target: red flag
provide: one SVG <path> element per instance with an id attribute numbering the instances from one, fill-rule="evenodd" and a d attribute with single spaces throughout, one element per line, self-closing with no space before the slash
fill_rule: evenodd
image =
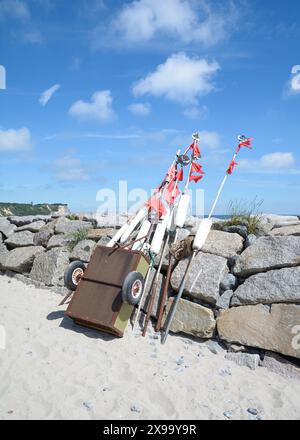
<path id="1" fill-rule="evenodd" d="M 201 157 L 201 153 L 197 143 L 195 140 L 191 145 L 190 144 L 189 150 L 192 149 L 193 151 L 193 157 L 197 158 Z"/>
<path id="2" fill-rule="evenodd" d="M 193 162 L 192 165 L 192 171 L 197 172 L 202 174 L 206 174 L 202 171 L 202 166 L 199 164 L 195 162 Z"/>
<path id="3" fill-rule="evenodd" d="M 195 183 L 196 183 L 203 178 L 203 175 L 197 175 L 199 176 L 195 175 L 190 175 L 189 180 L 190 181 L 195 181 Z"/>
<path id="4" fill-rule="evenodd" d="M 160 200 L 156 196 L 152 196 L 148 201 L 147 204 L 148 210 L 149 212 L 153 210 L 155 210 L 159 218 L 166 213 L 166 210 L 164 206 Z"/>
<path id="5" fill-rule="evenodd" d="M 170 181 L 175 177 L 176 169 L 176 165 L 172 165 L 169 169 L 167 173 L 165 181 L 166 180 Z"/>
<path id="6" fill-rule="evenodd" d="M 181 167 L 177 174 L 177 179 L 178 181 L 182 181 L 183 179 L 183 170 Z"/>
<path id="7" fill-rule="evenodd" d="M 236 153 L 238 153 L 242 147 L 246 147 L 250 149 L 252 149 L 251 142 L 253 139 L 254 138 L 250 138 L 246 139 L 246 140 L 239 143 L 237 149 L 236 148 Z"/>
<path id="8" fill-rule="evenodd" d="M 239 164 L 233 160 L 235 159 L 232 159 L 226 172 L 227 172 L 227 174 L 231 175 L 233 171 L 235 166 Z"/>
<path id="9" fill-rule="evenodd" d="M 171 205 L 173 204 L 177 197 L 180 193 L 180 191 L 177 184 L 175 188 L 175 180 L 172 180 L 168 186 L 166 193 L 164 195 L 164 199 Z"/>

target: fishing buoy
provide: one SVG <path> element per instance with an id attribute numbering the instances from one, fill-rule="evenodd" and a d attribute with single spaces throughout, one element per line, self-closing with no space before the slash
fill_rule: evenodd
<path id="1" fill-rule="evenodd" d="M 193 250 L 199 251 L 203 246 L 211 229 L 212 225 L 212 220 L 210 219 L 203 219 L 200 224 L 195 237 L 193 244 Z"/>
<path id="2" fill-rule="evenodd" d="M 108 247 L 112 247 L 117 243 L 128 227 L 129 226 L 128 223 L 125 223 L 116 233 L 108 243 L 106 246 Z"/>
<path id="3" fill-rule="evenodd" d="M 146 210 L 145 209 L 141 209 L 133 219 L 130 223 L 122 236 L 121 235 L 120 241 L 122 244 L 126 242 L 131 234 L 141 221 L 142 221 L 146 214 Z"/>
<path id="4" fill-rule="evenodd" d="M 176 228 L 175 219 L 176 215 L 176 211 L 174 207 L 169 217 L 169 220 L 167 226 L 167 231 L 170 232 L 174 232 Z"/>
<path id="5" fill-rule="evenodd" d="M 183 227 L 186 220 L 187 215 L 190 201 L 190 195 L 188 194 L 183 194 L 180 199 L 177 209 L 175 221 L 175 225 L 180 228 L 182 228 Z"/>
<path id="6" fill-rule="evenodd" d="M 136 242 L 133 244 L 132 249 L 133 250 L 141 250 L 142 247 L 146 239 L 146 237 L 149 231 L 151 226 L 151 222 L 145 219 L 141 226 L 140 230 L 136 238 Z"/>
<path id="7" fill-rule="evenodd" d="M 170 213 L 168 213 L 164 218 L 161 223 L 158 223 L 152 241 L 150 250 L 153 254 L 158 255 L 160 251 L 164 238 L 168 222 L 169 222 Z"/>

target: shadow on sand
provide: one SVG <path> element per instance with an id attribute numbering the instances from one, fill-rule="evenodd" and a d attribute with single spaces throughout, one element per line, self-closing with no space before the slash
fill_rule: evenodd
<path id="1" fill-rule="evenodd" d="M 89 338 L 96 339 L 100 339 L 104 341 L 110 341 L 119 338 L 115 336 L 105 333 L 80 325 L 76 324 L 72 319 L 66 316 L 64 311 L 55 311 L 47 314 L 47 320 L 54 320 L 63 319 L 58 326 L 67 330 L 82 334 Z"/>

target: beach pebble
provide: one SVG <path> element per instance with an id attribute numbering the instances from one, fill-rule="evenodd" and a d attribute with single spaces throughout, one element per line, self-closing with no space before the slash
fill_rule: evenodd
<path id="1" fill-rule="evenodd" d="M 131 406 L 131 412 L 133 412 L 140 413 L 141 411 L 141 409 L 138 405 L 134 404 Z"/>
<path id="2" fill-rule="evenodd" d="M 223 413 L 224 417 L 228 418 L 226 419 L 231 419 L 233 415 L 234 414 L 230 411 L 226 411 L 224 412 Z"/>
<path id="3" fill-rule="evenodd" d="M 184 356 L 182 356 L 176 360 L 176 364 L 179 366 L 183 365 L 184 363 Z"/>
<path id="4" fill-rule="evenodd" d="M 256 408 L 248 408 L 247 411 L 249 413 L 252 415 L 257 416 L 259 412 Z"/>
<path id="5" fill-rule="evenodd" d="M 84 403 L 83 401 L 83 406 L 87 408 L 89 410 L 91 410 L 92 406 L 92 403 L 89 401 L 85 401 Z"/>
<path id="6" fill-rule="evenodd" d="M 226 376 L 231 376 L 232 374 L 231 369 L 228 367 L 224 369 L 222 369 L 219 371 L 219 375 L 223 377 Z"/>

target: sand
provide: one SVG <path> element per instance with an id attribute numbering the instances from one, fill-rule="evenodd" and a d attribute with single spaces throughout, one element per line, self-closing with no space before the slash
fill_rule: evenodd
<path id="1" fill-rule="evenodd" d="M 132 334 L 129 325 L 123 340 L 75 325 L 69 318 L 64 317 L 64 307 L 57 307 L 61 297 L 51 291 L 28 286 L 19 281 L 0 275 L 0 325 L 4 326 L 6 333 L 6 349 L 0 349 L 0 419 L 116 419 L 120 420 L 141 419 L 300 419 L 300 380 L 283 378 L 262 367 L 254 371 L 225 359 L 223 354 L 213 354 L 203 342 L 171 335 L 163 347 L 151 329 L 145 338 Z M 247 409 L 255 409 L 258 415 L 251 414 Z"/>

